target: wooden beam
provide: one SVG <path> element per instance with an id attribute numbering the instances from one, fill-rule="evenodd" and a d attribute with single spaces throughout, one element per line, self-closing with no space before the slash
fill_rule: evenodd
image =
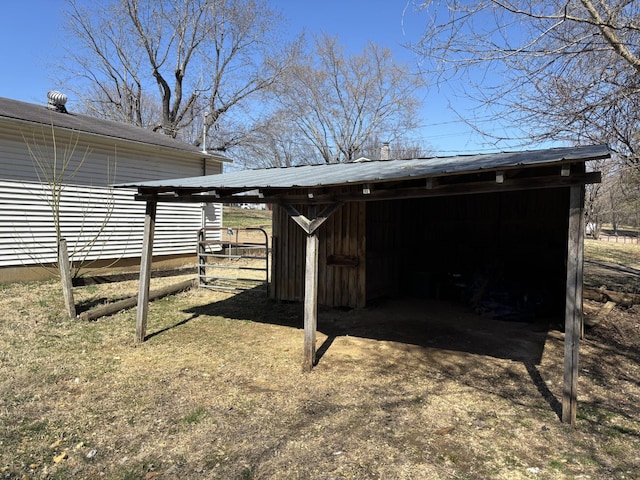
<path id="1" fill-rule="evenodd" d="M 318 246 L 319 242 L 317 232 L 312 233 L 307 235 L 306 246 L 305 273 L 304 319 L 304 351 L 302 368 L 304 372 L 308 372 L 312 370 L 316 360 L 316 340 L 317 318 L 317 298 L 318 276 Z"/>
<path id="2" fill-rule="evenodd" d="M 310 227 L 311 221 L 306 217 L 299 212 L 293 205 L 287 204 L 283 204 L 282 206 L 289 215 L 293 221 L 297 224 L 308 234 L 310 233 Z"/>
<path id="3" fill-rule="evenodd" d="M 588 172 L 584 173 L 576 173 L 566 177 L 556 175 L 550 176 L 515 178 L 505 177 L 503 183 L 498 183 L 494 180 L 472 181 L 445 183 L 434 177 L 429 183 L 425 178 L 425 186 L 415 187 L 386 188 L 385 182 L 370 184 L 372 189 L 369 195 L 362 195 L 360 188 L 357 192 L 347 193 L 333 193 L 327 188 L 327 193 L 314 193 L 311 199 L 308 194 L 290 194 L 286 188 L 284 191 L 264 193 L 263 197 L 251 196 L 226 195 L 221 192 L 219 197 L 213 197 L 206 194 L 194 193 L 181 196 L 169 195 L 161 195 L 142 190 L 134 198 L 139 201 L 147 201 L 184 203 L 201 202 L 224 203 L 268 203 L 284 205 L 296 204 L 301 205 L 337 204 L 358 201 L 369 201 L 392 200 L 411 198 L 436 197 L 454 195 L 463 195 L 537 189 L 569 187 L 582 184 L 599 183 L 601 179 L 601 172 Z"/>
<path id="4" fill-rule="evenodd" d="M 312 233 L 316 231 L 331 215 L 338 208 L 343 204 L 341 203 L 335 202 L 328 205 L 316 216 L 311 220 L 310 227 Z"/>
<path id="5" fill-rule="evenodd" d="M 304 348 L 302 368 L 305 373 L 311 371 L 316 361 L 317 302 L 318 290 L 318 251 L 319 241 L 317 230 L 341 204 L 336 202 L 326 206 L 320 213 L 316 215 L 316 206 L 310 204 L 307 216 L 302 215 L 293 205 L 287 204 L 281 205 L 285 210 L 298 225 L 304 230 L 307 235 L 306 243 L 305 268 L 304 311 Z"/>
<path id="6" fill-rule="evenodd" d="M 316 216 L 315 213 L 311 213 L 308 218 L 301 214 L 293 205 L 287 204 L 283 204 L 282 206 L 296 223 L 309 235 L 314 233 L 330 216 L 337 208 L 341 206 L 341 203 L 336 202 L 328 205 Z M 315 211 L 315 207 L 312 207 Z"/>
<path id="7" fill-rule="evenodd" d="M 604 289 L 606 288 L 600 288 L 598 289 L 584 289 L 584 298 L 601 302 L 606 302 L 611 301 L 624 307 L 629 307 L 640 304 L 640 294 L 636 294 L 625 292 L 620 292 Z"/>
<path id="8" fill-rule="evenodd" d="M 137 305 L 137 300 L 134 296 L 115 302 L 102 305 L 91 310 L 83 312 L 78 316 L 80 320 L 91 321 L 106 316 L 112 315 L 126 309 L 129 309 Z M 151 291 L 149 295 L 149 301 L 153 300 L 186 290 L 197 287 L 198 283 L 197 279 L 191 279 Z"/>
<path id="9" fill-rule="evenodd" d="M 565 316 L 565 337 L 562 409 L 562 422 L 575 425 L 576 420 L 577 404 L 579 345 L 582 325 L 583 275 L 584 207 L 584 186 L 571 186 L 570 194 L 567 266 L 567 278 Z"/>
<path id="10" fill-rule="evenodd" d="M 139 289 L 137 305 L 136 343 L 140 343 L 144 342 L 146 335 L 147 320 L 149 304 L 149 292 L 152 261 L 157 202 L 148 201 L 146 205 L 143 244 L 143 248 L 140 267 Z"/>

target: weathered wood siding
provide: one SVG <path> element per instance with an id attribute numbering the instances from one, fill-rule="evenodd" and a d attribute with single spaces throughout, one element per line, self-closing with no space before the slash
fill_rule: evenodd
<path id="1" fill-rule="evenodd" d="M 366 206 L 364 202 L 355 202 L 342 205 L 327 220 L 319 232 L 319 283 L 318 302 L 322 305 L 333 306 L 364 307 L 366 299 Z"/>
<path id="2" fill-rule="evenodd" d="M 367 220 L 366 229 L 366 242 L 367 246 L 366 257 L 366 297 L 370 299 L 387 296 L 396 296 L 399 292 L 401 281 L 401 268 L 403 255 L 407 255 L 402 240 L 407 235 L 401 233 L 405 229 L 400 201 L 386 201 L 384 202 L 367 202 L 366 216 Z"/>
<path id="3" fill-rule="evenodd" d="M 292 220 L 284 209 L 274 204 L 272 215 L 272 275 L 271 294 L 276 300 L 293 301 L 302 301 L 304 297 L 305 245 L 305 232 Z"/>
<path id="4" fill-rule="evenodd" d="M 344 204 L 335 211 L 319 229 L 318 274 L 318 304 L 328 306 L 362 307 L 365 303 L 366 275 L 366 209 L 363 202 Z M 272 295 L 278 300 L 299 301 L 304 298 L 305 238 L 306 234 L 298 225 L 293 222 L 282 208 L 274 207 L 273 216 L 273 248 Z M 306 209 L 300 206 L 299 211 L 306 213 Z"/>
<path id="5" fill-rule="evenodd" d="M 80 260 L 84 255 L 77 252 L 99 233 L 98 240 L 87 259 L 114 259 L 139 257 L 141 250 L 145 204 L 134 200 L 134 191 L 107 188 L 110 184 L 221 173 L 221 164 L 213 161 L 206 165 L 202 159 L 185 153 L 121 142 L 113 139 L 60 130 L 52 136 L 50 127 L 35 127 L 29 124 L 0 122 L 0 266 L 15 266 L 54 262 L 57 257 L 52 212 L 50 207 L 51 189 L 42 185 L 52 174 L 42 173 L 43 169 L 52 169 L 55 161 L 58 171 L 65 160 L 69 161 L 65 176 L 65 186 L 60 208 L 62 233 L 67 240 L 74 260 Z M 158 220 L 153 255 L 187 254 L 196 252 L 197 232 L 203 221 L 203 213 L 201 204 L 160 204 L 158 210 Z M 220 225 L 222 213 L 221 206 L 206 211 L 207 225 L 214 225 L 216 215 Z M 34 160 L 34 156 L 43 159 L 42 168 Z"/>
<path id="6" fill-rule="evenodd" d="M 549 299 L 550 304 L 562 306 L 564 300 L 568 188 L 514 192 L 408 200 L 393 202 L 397 217 L 403 219 L 394 231 L 398 237 L 389 246 L 398 250 L 399 285 L 401 293 L 420 296 L 456 297 L 462 287 L 455 283 L 481 282 L 490 279 L 492 286 L 501 285 L 508 289 L 539 293 Z M 374 270 L 369 273 L 369 278 L 382 273 Z"/>
<path id="7" fill-rule="evenodd" d="M 454 298 L 461 287 L 455 282 L 484 281 L 490 277 L 494 285 L 502 283 L 516 289 L 545 295 L 554 307 L 563 305 L 566 255 L 568 188 L 526 191 L 346 204 L 339 208 L 320 229 L 318 301 L 321 305 L 359 307 L 378 297 L 408 296 Z M 303 300 L 305 233 L 288 216 L 284 210 L 275 207 L 273 229 L 274 234 L 273 294 L 278 300 Z M 358 258 L 357 267 L 329 265 L 331 256 Z"/>

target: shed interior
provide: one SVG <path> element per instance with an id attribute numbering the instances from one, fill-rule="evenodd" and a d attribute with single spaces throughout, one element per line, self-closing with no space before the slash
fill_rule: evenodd
<path id="1" fill-rule="evenodd" d="M 415 298 L 453 301 L 473 307 L 478 313 L 498 319 L 527 321 L 542 317 L 563 317 L 565 301 L 569 190 L 565 187 L 462 195 L 344 203 L 319 230 L 318 304 L 333 307 L 363 307 L 381 299 L 394 298 Z M 278 260 L 274 262 L 273 295 L 280 300 L 301 300 L 304 296 L 304 234 L 286 213 L 274 211 L 274 250 Z"/>
<path id="2" fill-rule="evenodd" d="M 381 297 L 413 297 L 454 301 L 470 305 L 478 312 L 493 318 L 509 320 L 530 320 L 542 316 L 562 316 L 564 312 L 568 218 L 568 188 L 532 190 L 403 200 L 388 202 L 373 202 L 367 205 L 367 303 Z"/>

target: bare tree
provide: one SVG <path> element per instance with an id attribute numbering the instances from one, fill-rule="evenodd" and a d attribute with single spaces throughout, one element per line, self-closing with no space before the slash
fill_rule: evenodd
<path id="1" fill-rule="evenodd" d="M 597 160 L 591 165 L 591 169 L 595 171 L 600 171 L 602 175 L 602 183 L 586 184 L 585 195 L 585 221 L 587 233 L 595 239 L 598 239 L 604 223 L 610 220 L 612 216 L 611 192 L 619 190 L 617 185 L 617 181 L 619 168 L 616 165 L 604 160 Z"/>
<path id="2" fill-rule="evenodd" d="M 79 136 L 73 132 L 69 139 L 60 141 L 57 137 L 53 123 L 48 131 L 43 130 L 40 135 L 35 133 L 28 138 L 22 135 L 33 164 L 35 173 L 41 186 L 36 195 L 40 197 L 47 206 L 51 217 L 57 248 L 61 239 L 65 237 L 65 203 L 74 205 L 71 209 L 75 217 L 74 234 L 69 240 L 72 248 L 68 255 L 74 263 L 73 276 L 78 276 L 82 268 L 88 267 L 91 263 L 88 259 L 94 252 L 99 243 L 106 241 L 105 234 L 115 205 L 111 187 L 106 188 L 100 212 L 94 212 L 78 194 L 69 192 L 91 151 L 89 146 L 79 144 Z M 115 157 L 107 162 L 105 184 L 113 183 L 115 177 L 116 159 Z M 26 247 L 27 254 L 44 268 L 48 270 L 48 265 L 41 261 L 37 254 L 31 254 L 30 247 Z M 41 244 L 40 249 L 46 249 L 48 244 Z M 53 269 L 60 270 L 60 265 L 53 265 Z M 66 205 L 66 214 L 69 215 L 69 205 Z"/>
<path id="3" fill-rule="evenodd" d="M 635 169 L 621 169 L 618 179 L 620 186 L 621 199 L 618 210 L 618 218 L 621 224 L 627 226 L 638 227 L 640 224 L 640 173 Z"/>
<path id="4" fill-rule="evenodd" d="M 337 163 L 353 161 L 358 158 L 365 143 L 374 135 L 384 135 L 390 142 L 401 138 L 416 128 L 416 113 L 420 104 L 417 94 L 423 84 L 419 76 L 411 74 L 408 67 L 398 64 L 393 60 L 390 50 L 371 44 L 360 54 L 347 56 L 338 43 L 337 38 L 324 35 L 315 39 L 315 48 L 302 59 L 297 66 L 289 71 L 284 82 L 276 86 L 275 91 L 280 108 L 290 113 L 292 125 L 306 143 L 311 145 L 324 163 Z"/>
<path id="5" fill-rule="evenodd" d="M 256 127 L 252 133 L 246 137 L 244 142 L 234 150 L 234 162 L 246 167 L 257 168 L 289 167 L 298 165 L 324 163 L 318 153 L 300 132 L 295 128 L 294 117 L 290 112 L 283 110 L 276 110 L 263 120 L 256 123 Z"/>
<path id="6" fill-rule="evenodd" d="M 96 247 L 100 247 L 108 239 L 106 234 L 114 206 L 112 189 L 102 189 L 101 205 L 97 211 L 89 206 L 89 202 L 78 193 L 78 185 L 73 185 L 75 177 L 79 174 L 90 152 L 90 147 L 79 145 L 79 136 L 73 132 L 67 140 L 58 140 L 55 127 L 52 123 L 50 131 L 43 129 L 40 136 L 35 131 L 28 139 L 23 133 L 23 137 L 28 153 L 31 158 L 39 185 L 33 188 L 33 193 L 45 203 L 49 211 L 55 241 L 53 245 L 47 238 L 39 241 L 36 232 L 41 229 L 41 225 L 32 230 L 33 240 L 22 242 L 25 253 L 37 264 L 51 273 L 58 273 L 60 277 L 68 315 L 72 318 L 76 316 L 76 311 L 72 287 L 72 277 L 78 276 L 82 268 L 90 266 L 89 256 L 95 255 Z M 111 183 L 115 177 L 115 156 L 113 161 L 106 161 L 107 183 Z M 46 259 L 51 258 L 54 249 L 57 262 L 49 263 Z M 72 233 L 71 238 L 65 238 L 65 234 Z M 67 251 L 69 243 L 72 247 L 72 252 Z"/>
<path id="7" fill-rule="evenodd" d="M 375 135 L 366 140 L 361 150 L 361 155 L 369 159 L 374 160 L 385 159 L 384 156 L 386 155 L 388 159 L 401 159 L 424 158 L 433 155 L 433 151 L 422 144 L 408 139 L 400 139 L 394 142 L 389 142 L 385 139 L 381 139 L 379 136 Z M 384 148 L 388 148 L 387 154 L 382 154 Z"/>
<path id="8" fill-rule="evenodd" d="M 291 61 L 290 52 L 294 50 L 280 41 L 276 28 L 281 20 L 262 0 L 187 0 L 179 2 L 168 0 L 120 0 L 85 2 L 68 0 L 69 12 L 68 28 L 82 48 L 69 50 L 73 74 L 86 80 L 81 91 L 90 109 L 97 115 L 158 130 L 173 136 L 179 135 L 199 146 L 206 134 L 209 148 L 222 151 L 238 143 L 246 131 L 241 118 L 233 115 L 233 111 L 241 111 L 244 103 L 258 92 L 272 85 Z M 205 119 L 204 129 L 195 128 L 196 119 Z"/>
<path id="9" fill-rule="evenodd" d="M 524 137 L 531 141 L 556 140 L 571 142 L 604 142 L 610 145 L 625 164 L 640 168 L 638 150 L 640 121 L 640 61 L 638 46 L 640 42 L 640 3 L 626 0 L 485 0 L 478 2 L 450 0 L 424 2 L 419 5 L 428 19 L 423 38 L 413 47 L 425 58 L 425 68 L 439 71 L 443 82 L 457 76 L 464 79 L 469 88 L 466 92 L 488 116 L 505 119 L 505 125 L 522 127 Z M 489 132 L 479 124 L 474 124 L 480 131 L 500 141 L 507 138 L 495 130 Z"/>

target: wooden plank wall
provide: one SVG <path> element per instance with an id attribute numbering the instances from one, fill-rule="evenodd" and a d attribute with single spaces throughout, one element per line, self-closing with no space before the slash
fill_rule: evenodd
<path id="1" fill-rule="evenodd" d="M 384 202 L 368 202 L 367 210 L 366 240 L 367 244 L 366 273 L 366 295 L 368 300 L 381 297 L 396 296 L 399 292 L 402 258 L 406 251 L 402 244 L 402 239 L 407 237 L 403 233 L 402 216 L 400 211 L 401 201 L 386 201 Z"/>
<path id="2" fill-rule="evenodd" d="M 271 294 L 274 299 L 288 301 L 302 301 L 304 297 L 303 285 L 304 281 L 304 270 L 305 234 L 299 226 L 293 222 L 285 210 L 274 204 L 272 215 L 272 252 L 273 258 L 272 267 Z"/>
<path id="3" fill-rule="evenodd" d="M 319 257 L 319 304 L 330 306 L 344 306 L 358 308 L 364 306 L 366 301 L 365 289 L 366 285 L 366 205 L 362 202 L 343 204 L 325 223 L 319 233 L 320 244 Z"/>
<path id="4" fill-rule="evenodd" d="M 566 252 L 568 188 L 550 189 L 400 201 L 397 208 L 402 209 L 396 213 L 404 218 L 399 233 L 404 237 L 400 251 L 404 253 L 402 258 L 400 283 L 404 292 L 411 292 L 420 280 L 420 274 L 426 274 L 438 284 L 434 295 L 451 294 L 442 290 L 454 275 L 462 275 L 468 278 L 491 278 L 492 282 L 534 290 L 554 292 L 551 301 L 558 305 L 564 305 L 565 262 Z"/>
<path id="5" fill-rule="evenodd" d="M 492 276 L 492 281 L 507 283 L 516 281 L 523 283 L 523 288 L 553 291 L 553 302 L 563 305 L 564 297 L 568 192 L 567 188 L 528 191 L 346 204 L 339 208 L 320 229 L 318 301 L 320 305 L 359 307 L 378 297 L 410 296 L 444 298 L 453 292 L 447 290 L 452 276 L 460 274 L 467 278 Z M 305 234 L 281 208 L 274 208 L 274 253 L 272 293 L 276 299 L 298 301 L 303 300 Z M 358 258 L 357 266 L 326 265 L 332 255 Z"/>
<path id="6" fill-rule="evenodd" d="M 358 308 L 365 305 L 366 243 L 366 206 L 362 201 L 343 205 L 335 211 L 319 229 L 318 274 L 318 304 L 333 307 L 341 306 Z M 274 206 L 273 217 L 273 235 L 272 296 L 278 300 L 293 301 L 301 301 L 304 297 L 305 234 L 301 228 L 293 222 L 282 208 Z M 305 215 L 308 210 L 301 206 L 296 208 Z"/>

